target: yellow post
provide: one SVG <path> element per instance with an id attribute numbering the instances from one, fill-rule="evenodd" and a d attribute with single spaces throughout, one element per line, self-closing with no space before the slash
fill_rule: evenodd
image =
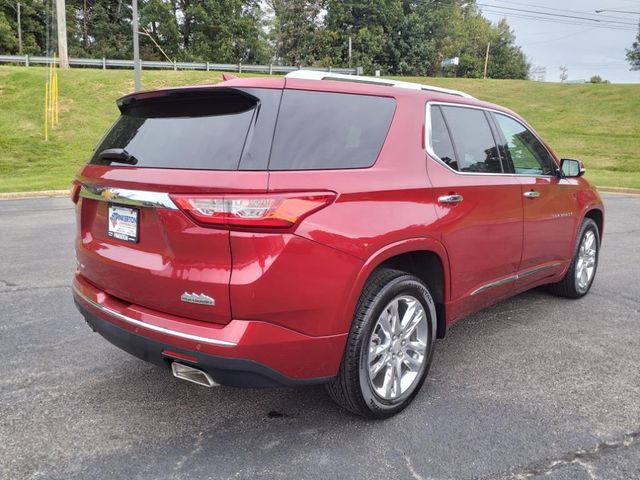
<path id="1" fill-rule="evenodd" d="M 55 119 L 56 111 L 55 113 L 56 105 L 56 74 L 55 53 L 54 56 L 54 60 L 52 66 L 52 73 L 51 96 L 51 128 L 55 127 Z"/>
<path id="2" fill-rule="evenodd" d="M 53 66 L 55 62 L 55 53 L 53 53 L 51 62 L 49 68 L 49 79 L 48 83 L 49 85 L 48 89 L 49 93 L 48 100 L 48 105 L 47 120 L 52 126 L 52 122 L 53 94 Z"/>
<path id="3" fill-rule="evenodd" d="M 56 116 L 55 120 L 57 126 L 59 122 L 59 90 L 58 73 L 56 72 L 55 80 L 56 84 Z"/>
<path id="4" fill-rule="evenodd" d="M 57 72 L 54 72 L 53 79 L 53 106 L 52 125 L 57 127 L 58 121 L 58 83 Z"/>
<path id="5" fill-rule="evenodd" d="M 45 84 L 44 111 L 44 131 L 45 141 L 48 141 L 48 110 L 49 88 L 49 84 L 47 81 Z"/>
<path id="6" fill-rule="evenodd" d="M 53 123 L 58 127 L 59 119 L 59 87 L 58 74 L 59 66 L 56 66 L 54 62 L 54 83 L 55 87 L 54 94 L 54 114 Z"/>

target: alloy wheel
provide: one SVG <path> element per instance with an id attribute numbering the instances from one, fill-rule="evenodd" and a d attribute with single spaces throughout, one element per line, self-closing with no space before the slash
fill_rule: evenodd
<path id="1" fill-rule="evenodd" d="M 367 364 L 369 377 L 372 386 L 377 395 L 386 400 L 394 400 L 406 393 L 411 389 L 419 376 L 425 361 L 429 337 L 428 318 L 422 303 L 414 297 L 409 295 L 401 295 L 392 300 L 381 313 L 373 330 L 369 344 L 368 360 Z"/>
<path id="2" fill-rule="evenodd" d="M 597 243 L 595 235 L 593 231 L 587 230 L 583 237 L 579 248 L 577 261 L 575 271 L 577 289 L 583 292 L 587 290 L 594 276 L 596 267 L 597 255 Z"/>

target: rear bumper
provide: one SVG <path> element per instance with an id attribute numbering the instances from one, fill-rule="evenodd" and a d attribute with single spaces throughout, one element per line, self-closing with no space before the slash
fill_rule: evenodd
<path id="1" fill-rule="evenodd" d="M 73 285 L 73 295 L 77 307 L 93 330 L 118 347 L 139 358 L 164 367 L 169 367 L 172 361 L 189 364 L 207 372 L 215 382 L 224 385 L 242 387 L 259 387 L 290 386 L 325 383 L 337 374 L 347 335 L 312 337 L 283 327 L 259 321 L 232 320 L 227 326 L 167 316 L 135 305 L 122 302 L 91 285 L 81 275 L 76 274 Z"/>

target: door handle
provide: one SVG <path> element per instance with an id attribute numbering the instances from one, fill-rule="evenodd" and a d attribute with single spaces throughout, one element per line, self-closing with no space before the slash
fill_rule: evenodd
<path id="1" fill-rule="evenodd" d="M 540 193 L 534 190 L 532 190 L 530 191 L 524 192 L 524 196 L 532 199 L 540 197 Z"/>
<path id="2" fill-rule="evenodd" d="M 450 195 L 445 195 L 438 197 L 438 201 L 439 203 L 450 204 L 456 204 L 462 202 L 464 199 L 462 195 L 456 194 L 448 194 Z"/>

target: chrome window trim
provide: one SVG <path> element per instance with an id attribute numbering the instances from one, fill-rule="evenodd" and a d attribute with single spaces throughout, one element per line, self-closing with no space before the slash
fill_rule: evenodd
<path id="1" fill-rule="evenodd" d="M 487 107 L 483 107 L 461 103 L 446 102 L 438 101 L 429 101 L 426 103 L 425 124 L 425 148 L 428 155 L 452 172 L 459 175 L 484 176 L 530 177 L 551 178 L 555 178 L 556 175 L 523 174 L 515 173 L 494 173 L 472 172 L 461 172 L 453 169 L 448 164 L 438 157 L 433 149 L 431 142 L 432 129 L 431 128 L 431 106 L 447 106 L 480 110 L 503 115 L 516 121 L 533 134 L 554 161 L 557 171 L 559 168 L 554 156 L 549 151 L 542 140 L 537 133 L 522 123 L 522 121 L 510 114 L 494 109 Z"/>
<path id="2" fill-rule="evenodd" d="M 170 197 L 168 193 L 118 188 L 113 187 L 89 184 L 82 184 L 79 193 L 80 197 L 94 200 L 138 207 L 162 208 L 167 209 L 177 210 L 178 208 Z"/>
<path id="3" fill-rule="evenodd" d="M 180 338 L 212 345 L 228 347 L 234 347 L 238 344 L 228 341 L 215 339 L 184 333 L 137 320 L 122 314 L 102 305 L 89 298 L 80 291 L 74 286 L 73 290 L 82 300 L 106 314 L 116 318 L 131 325 L 164 334 Z"/>

